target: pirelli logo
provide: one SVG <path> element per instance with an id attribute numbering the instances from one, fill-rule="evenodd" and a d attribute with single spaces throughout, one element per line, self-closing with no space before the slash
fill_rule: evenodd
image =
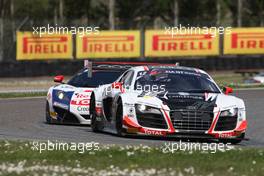
<path id="1" fill-rule="evenodd" d="M 88 37 L 83 37 L 83 52 L 89 53 L 90 52 L 106 52 L 110 53 L 115 52 L 133 52 L 135 47 L 133 41 L 134 43 L 135 37 L 132 35 L 129 35 L 125 36 L 106 36 L 104 37 L 100 36 Z"/>
<path id="2" fill-rule="evenodd" d="M 72 54 L 72 36 L 70 35 L 45 35 L 41 37 L 32 35 L 32 33 L 28 32 L 25 33 L 19 32 L 17 34 L 17 59 L 20 60 L 44 59 L 69 59 L 73 57 Z"/>
<path id="3" fill-rule="evenodd" d="M 67 45 L 67 41 L 68 39 L 69 38 L 61 36 L 63 37 L 41 37 L 43 38 L 35 37 L 24 37 L 23 40 L 23 52 L 24 54 L 31 53 L 47 53 L 45 54 L 52 53 L 66 53 L 68 48 Z"/>
<path id="4" fill-rule="evenodd" d="M 172 37 L 167 35 L 154 35 L 153 38 L 153 45 L 152 47 L 154 51 L 166 51 L 185 50 L 207 50 L 212 48 L 212 40 L 211 42 L 212 36 L 210 35 L 180 35 Z"/>
<path id="5" fill-rule="evenodd" d="M 218 35 L 214 36 L 214 38 L 212 34 L 180 34 L 172 36 L 168 34 L 164 34 L 163 30 L 160 31 L 146 31 L 145 36 L 146 36 L 145 45 L 145 55 L 148 56 L 172 56 L 205 55 L 215 55 L 219 54 L 219 37 Z"/>
<path id="6" fill-rule="evenodd" d="M 139 31 L 114 31 L 116 32 L 108 31 L 103 31 L 98 34 L 88 35 L 81 37 L 77 36 L 76 38 L 77 48 L 77 58 L 102 58 L 133 57 L 139 57 L 140 55 L 140 35 Z"/>
<path id="7" fill-rule="evenodd" d="M 262 28 L 236 28 L 238 29 L 233 29 L 230 34 L 225 34 L 224 39 L 224 54 L 263 54 L 264 52 L 264 29 Z"/>

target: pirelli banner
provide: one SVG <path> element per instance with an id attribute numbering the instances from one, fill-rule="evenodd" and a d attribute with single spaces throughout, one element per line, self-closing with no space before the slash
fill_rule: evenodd
<path id="1" fill-rule="evenodd" d="M 233 28 L 230 33 L 225 33 L 224 38 L 224 54 L 264 54 L 264 28 Z"/>
<path id="2" fill-rule="evenodd" d="M 76 58 L 80 59 L 85 58 L 113 58 L 140 57 L 140 31 L 100 31 L 100 33 L 98 34 L 91 34 L 82 36 L 80 35 L 76 35 Z"/>
<path id="3" fill-rule="evenodd" d="M 166 34 L 164 30 L 147 30 L 145 33 L 145 56 L 151 57 L 172 56 L 194 56 L 215 55 L 219 55 L 219 34 L 208 33 L 206 34 L 202 32 L 196 34 L 195 31 L 189 31 L 181 32 L 178 34 L 170 35 L 172 34 Z"/>
<path id="4" fill-rule="evenodd" d="M 17 60 L 26 60 L 47 59 L 69 59 L 73 58 L 72 39 L 72 35 L 70 34 L 55 34 L 49 35 L 47 34 L 40 37 L 39 35 L 35 35 L 34 36 L 32 32 L 17 32 Z"/>

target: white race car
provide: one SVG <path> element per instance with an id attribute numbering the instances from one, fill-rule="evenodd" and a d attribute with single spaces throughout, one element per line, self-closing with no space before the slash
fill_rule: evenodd
<path id="1" fill-rule="evenodd" d="M 255 83 L 259 83 L 264 84 L 264 72 L 262 72 L 258 74 L 253 77 L 252 79 L 254 82 Z"/>
<path id="2" fill-rule="evenodd" d="M 247 126 L 245 105 L 242 99 L 229 95 L 233 90 L 226 86 L 223 93 L 219 88 L 212 78 L 205 72 L 199 69 L 175 66 L 138 66 L 130 69 L 123 73 L 116 81 L 111 84 L 106 84 L 97 88 L 92 91 L 90 104 L 91 120 L 91 127 L 94 132 L 103 131 L 115 133 L 121 136 L 132 134 L 133 135 L 168 136 L 174 137 L 201 138 L 206 138 L 217 139 L 224 142 L 239 143 L 244 139 L 245 133 Z"/>

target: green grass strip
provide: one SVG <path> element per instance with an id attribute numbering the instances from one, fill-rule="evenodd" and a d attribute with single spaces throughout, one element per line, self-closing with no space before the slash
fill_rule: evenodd
<path id="1" fill-rule="evenodd" d="M 32 144 L 28 142 L 20 142 L 0 141 L 0 174 L 7 175 L 16 175 L 16 169 L 20 171 L 19 175 L 50 174 L 55 173 L 58 175 L 68 174 L 69 175 L 99 175 L 103 173 L 110 173 L 120 175 L 127 175 L 132 172 L 143 172 L 145 176 L 150 175 L 174 175 L 205 175 L 212 175 L 217 176 L 228 175 L 232 176 L 239 175 L 247 175 L 262 176 L 264 172 L 264 149 L 243 148 L 226 151 L 218 151 L 215 153 L 199 151 L 189 152 L 191 151 L 176 151 L 173 153 L 163 153 L 161 147 L 136 146 L 136 147 L 129 146 L 125 147 L 105 147 L 101 148 L 97 151 L 87 151 L 83 153 L 75 151 L 44 151 L 40 152 L 36 150 L 32 150 Z"/>

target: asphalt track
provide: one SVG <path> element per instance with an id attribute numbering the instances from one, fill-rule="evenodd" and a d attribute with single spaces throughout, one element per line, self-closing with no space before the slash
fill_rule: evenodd
<path id="1" fill-rule="evenodd" d="M 122 138 L 111 134 L 103 133 L 93 133 L 89 126 L 49 125 L 45 123 L 45 98 L 40 98 L 0 99 L 0 139 L 13 139 L 46 140 L 55 140 L 69 142 L 98 142 L 101 144 L 136 145 L 140 144 L 149 145 L 158 145 L 163 144 L 167 140 L 171 141 L 173 139 L 145 138 L 140 137 L 132 138 Z M 259 147 L 264 147 L 264 116 L 263 118 L 264 110 L 264 89 L 260 90 L 237 90 L 234 94 L 232 94 L 245 100 L 247 111 L 247 116 L 249 125 L 246 136 L 249 140 L 241 142 L 240 146 Z"/>

